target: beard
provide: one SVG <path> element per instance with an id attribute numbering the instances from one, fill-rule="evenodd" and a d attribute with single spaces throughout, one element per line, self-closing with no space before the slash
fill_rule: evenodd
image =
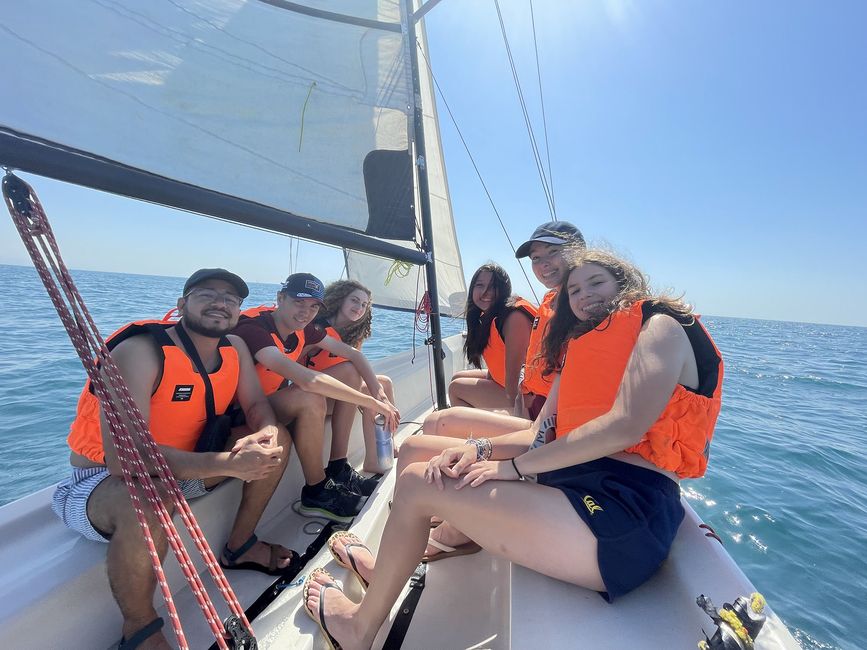
<path id="1" fill-rule="evenodd" d="M 202 320 L 193 318 L 189 315 L 185 315 L 181 321 L 184 327 L 188 330 L 202 336 L 219 339 L 230 332 L 235 326 L 230 322 L 225 326 L 209 326 L 204 324 Z"/>

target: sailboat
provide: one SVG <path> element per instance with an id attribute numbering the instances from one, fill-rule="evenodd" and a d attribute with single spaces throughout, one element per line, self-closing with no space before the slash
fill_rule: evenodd
<path id="1" fill-rule="evenodd" d="M 415 311 L 425 292 L 430 305 L 431 338 L 428 358 L 412 360 L 408 351 L 378 361 L 375 369 L 394 378 L 398 404 L 405 419 L 418 422 L 435 407 L 446 407 L 445 378 L 463 366 L 460 337 L 441 339 L 439 314 L 458 314 L 467 295 L 451 211 L 431 76 L 418 59 L 427 48 L 422 19 L 441 0 L 152 0 L 94 0 L 85 4 L 41 0 L 6 6 L 0 37 L 6 87 L 16 89 L 15 97 L 0 103 L 0 163 L 10 168 L 343 248 L 347 274 L 372 288 L 379 306 Z M 684 500 L 687 515 L 668 561 L 652 580 L 611 607 L 593 593 L 535 573 L 487 553 L 441 562 L 413 577 L 379 634 L 376 647 L 435 648 L 525 648 L 533 645 L 664 648 L 692 647 L 716 628 L 694 601 L 703 594 L 720 604 L 755 591 L 712 533 Z M 104 546 L 87 542 L 66 528 L 52 515 L 49 487 L 0 509 L 0 643 L 35 648 L 110 648 L 117 642 L 121 622 L 104 574 Z M 291 506 L 303 482 L 297 462 L 292 462 L 260 523 L 261 534 L 303 551 L 307 562 L 297 578 L 277 580 L 252 572 L 234 572 L 230 579 L 261 648 L 313 648 L 323 644 L 316 625 L 302 611 L 300 577 L 319 565 L 344 578 L 321 545 L 331 527 L 296 515 Z M 191 505 L 202 531 L 213 543 L 225 538 L 241 489 L 230 481 Z M 177 566 L 169 560 L 165 572 L 191 648 L 208 648 L 215 640 Z M 387 473 L 351 528 L 376 551 L 395 477 Z M 771 608 L 755 648 L 799 647 Z M 358 465 L 363 452 L 360 430 L 355 430 L 350 461 Z M 411 423 L 398 430 L 397 442 L 419 430 Z M 436 404 L 431 404 L 428 375 L 435 375 Z M 397 628 L 404 629 L 400 641 L 388 637 Z"/>

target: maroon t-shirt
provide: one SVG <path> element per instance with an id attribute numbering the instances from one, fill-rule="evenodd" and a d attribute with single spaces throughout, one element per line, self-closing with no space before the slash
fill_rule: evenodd
<path id="1" fill-rule="evenodd" d="M 254 358 L 257 352 L 266 347 L 275 346 L 275 342 L 272 333 L 279 334 L 271 312 L 266 312 L 252 318 L 243 318 L 232 332 L 244 341 Z M 325 328 L 312 322 L 304 328 L 304 336 L 305 344 L 316 345 L 326 336 Z M 298 348 L 299 338 L 296 332 L 292 332 L 283 340 L 284 354 L 290 354 Z"/>

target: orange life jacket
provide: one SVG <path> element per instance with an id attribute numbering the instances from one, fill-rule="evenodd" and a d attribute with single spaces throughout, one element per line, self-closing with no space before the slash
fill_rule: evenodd
<path id="1" fill-rule="evenodd" d="M 159 347 L 162 357 L 162 370 L 159 384 L 152 394 L 150 402 L 149 428 L 156 443 L 187 451 L 193 451 L 206 423 L 205 389 L 203 381 L 192 362 L 168 335 L 167 330 L 178 323 L 165 318 L 161 320 L 143 320 L 128 324 L 113 333 L 105 342 L 111 351 L 121 342 L 134 336 L 145 334 L 152 336 Z M 100 423 L 100 405 L 88 379 L 78 401 L 76 417 L 71 426 L 67 441 L 72 451 L 86 457 L 96 463 L 104 464 L 105 458 Z M 221 363 L 218 369 L 208 375 L 212 386 L 216 414 L 224 413 L 235 395 L 239 378 L 239 361 L 237 351 L 224 336 L 219 343 Z"/>
<path id="2" fill-rule="evenodd" d="M 343 357 L 333 354 L 322 348 L 313 348 L 307 358 L 306 362 L 306 366 L 320 372 L 347 360 Z M 325 328 L 326 336 L 329 336 L 339 341 L 343 339 L 334 327 L 328 324 Z"/>
<path id="3" fill-rule="evenodd" d="M 488 343 L 482 354 L 491 377 L 499 385 L 505 388 L 506 376 L 506 350 L 505 343 L 499 329 L 504 326 L 504 322 L 500 323 L 501 318 L 496 318 L 491 322 Z M 524 299 L 517 297 L 512 309 L 508 310 L 502 320 L 504 321 L 516 309 L 524 312 L 529 315 L 531 319 L 535 319 L 537 314 L 536 307 Z"/>
<path id="4" fill-rule="evenodd" d="M 255 369 L 261 385 L 266 396 L 275 392 L 288 381 L 283 376 L 269 369 L 259 362 L 255 360 Z M 276 328 L 269 325 L 269 331 L 276 347 L 288 358 L 297 362 L 304 347 L 304 331 L 300 330 L 294 332 L 298 340 L 297 344 L 291 351 L 287 349 L 284 342 Z M 240 319 L 256 319 L 267 313 L 274 312 L 276 307 L 262 305 L 242 311 L 240 315 Z"/>
<path id="5" fill-rule="evenodd" d="M 638 444 L 628 448 L 626 452 L 638 454 L 662 469 L 674 472 L 682 478 L 701 477 L 706 469 L 711 439 L 721 404 L 721 391 L 723 376 L 723 359 L 710 336 L 697 317 L 692 324 L 681 324 L 691 343 L 698 368 L 699 386 L 696 391 L 677 385 L 666 407 Z M 570 341 L 561 373 L 557 410 L 556 436 L 561 437 L 581 425 L 607 412 L 612 408 L 628 362 L 644 322 L 656 312 L 652 303 L 641 301 L 626 310 L 618 312 L 594 330 Z"/>
<path id="6" fill-rule="evenodd" d="M 547 396 L 550 391 L 554 376 L 543 376 L 544 362 L 540 355 L 542 351 L 542 342 L 548 322 L 554 313 L 554 305 L 557 295 L 557 290 L 552 290 L 546 293 L 538 309 L 532 328 L 524 366 L 521 387 L 523 393 L 531 393 L 538 395 Z"/>

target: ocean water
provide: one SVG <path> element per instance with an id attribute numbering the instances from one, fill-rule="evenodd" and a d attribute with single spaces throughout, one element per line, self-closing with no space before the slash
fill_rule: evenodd
<path id="1" fill-rule="evenodd" d="M 862 608 L 867 592 L 867 467 L 863 457 L 867 442 L 867 328 L 710 317 L 704 319 L 726 361 L 723 409 L 715 434 L 708 473 L 704 478 L 683 483 L 684 492 L 697 512 L 721 537 L 727 550 L 786 623 L 805 649 L 858 648 L 865 645 L 857 640 L 867 619 Z M 57 481 L 66 474 L 68 451 L 64 441 L 85 374 L 33 268 L 0 265 L 0 332 L 3 336 L 0 382 L 0 506 Z M 175 278 L 74 271 L 77 284 L 103 334 L 128 321 L 147 316 L 161 316 L 175 301 L 183 281 Z M 412 346 L 412 315 L 376 310 L 373 336 L 363 350 L 372 359 Z M 272 301 L 278 285 L 252 284 L 247 306 Z M 463 323 L 444 319 L 444 334 L 458 333 Z M 418 353 L 424 355 L 423 334 L 415 335 Z"/>

